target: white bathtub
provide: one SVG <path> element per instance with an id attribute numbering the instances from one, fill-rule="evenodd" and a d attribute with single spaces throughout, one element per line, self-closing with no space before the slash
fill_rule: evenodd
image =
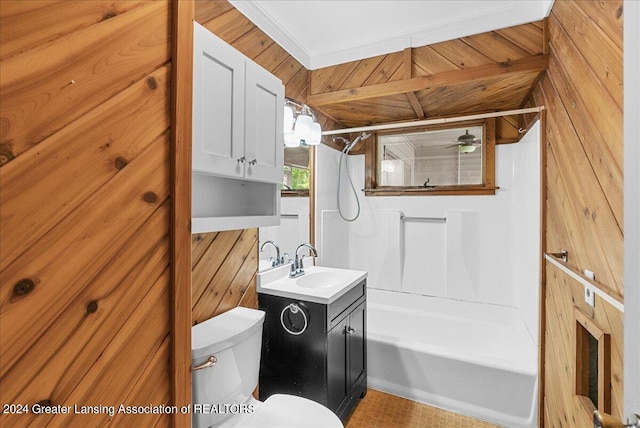
<path id="1" fill-rule="evenodd" d="M 515 308 L 369 289 L 367 305 L 368 387 L 512 428 L 528 428 L 537 426 L 537 348 L 518 312 Z"/>

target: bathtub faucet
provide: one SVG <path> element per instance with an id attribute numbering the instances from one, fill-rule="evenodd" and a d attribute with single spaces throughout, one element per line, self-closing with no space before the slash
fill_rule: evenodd
<path id="1" fill-rule="evenodd" d="M 304 256 L 299 257 L 299 253 L 300 249 L 307 247 L 312 253 L 314 257 L 318 257 L 317 251 L 312 245 L 307 243 L 303 243 L 298 246 L 295 253 L 295 257 L 294 262 L 291 267 L 290 278 L 295 278 L 304 275 L 304 271 L 302 263 Z"/>

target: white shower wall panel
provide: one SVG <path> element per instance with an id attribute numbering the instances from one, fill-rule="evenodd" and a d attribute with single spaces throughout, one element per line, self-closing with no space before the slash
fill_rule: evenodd
<path id="1" fill-rule="evenodd" d="M 417 294 L 443 297 L 447 295 L 447 258 L 446 247 L 447 243 L 446 226 L 441 223 L 404 222 L 404 260 L 402 272 L 402 291 Z"/>
<path id="2" fill-rule="evenodd" d="M 362 210 L 359 219 L 351 224 L 348 232 L 349 238 L 349 251 L 354 257 L 350 257 L 350 268 L 358 270 L 366 270 L 368 274 L 368 286 L 388 290 L 401 291 L 402 276 L 403 242 L 404 236 L 400 219 L 402 213 L 397 210 Z"/>
<path id="3" fill-rule="evenodd" d="M 323 210 L 320 214 L 318 223 L 320 232 L 318 245 L 319 257 L 319 265 L 323 266 L 348 269 L 351 265 L 350 260 L 351 251 L 347 244 L 349 233 L 349 225 L 340 218 L 337 210 Z"/>
<path id="4" fill-rule="evenodd" d="M 335 223 L 319 222 L 317 228 L 330 227 L 325 231 L 318 230 L 318 236 L 323 236 L 321 246 L 330 246 L 334 266 L 378 272 L 388 269 L 393 272 L 386 277 L 401 277 L 398 284 L 378 274 L 369 276 L 368 287 L 474 302 L 504 305 L 523 309 L 523 317 L 536 344 L 537 340 L 540 247 L 539 128 L 537 123 L 519 144 L 496 146 L 496 183 L 499 188 L 494 196 L 386 196 L 364 197 L 364 155 L 349 156 L 350 168 L 362 210 L 360 217 L 350 224 L 334 215 Z M 321 145 L 317 152 L 317 216 L 324 210 L 336 210 L 337 170 L 340 152 Z M 447 217 L 447 223 L 405 222 L 399 240 L 398 258 L 387 257 L 397 243 L 390 241 L 389 229 L 402 226 L 392 222 L 387 213 L 393 211 L 412 217 Z M 351 215 L 355 206 L 351 194 L 346 204 Z M 350 191 L 348 181 L 343 177 L 342 188 Z M 328 254 L 327 248 L 319 248 L 322 255 Z M 332 266 L 321 259 L 320 264 Z"/>
<path id="5" fill-rule="evenodd" d="M 513 287 L 515 270 L 512 262 L 508 261 L 513 233 L 510 219 L 512 207 L 511 194 L 497 192 L 495 196 L 484 196 L 366 197 L 359 191 L 360 203 L 364 214 L 350 225 L 348 246 L 352 265 L 359 254 L 357 250 L 362 237 L 350 232 L 356 228 L 360 231 L 367 230 L 375 240 L 382 236 L 375 228 L 375 224 L 380 224 L 379 213 L 396 210 L 408 217 L 447 217 L 447 223 L 405 222 L 404 227 L 401 268 L 402 283 L 400 291 L 486 303 L 516 306 Z M 356 155 L 349 158 L 356 189 L 364 189 L 364 155 Z M 498 166 L 497 177 L 507 186 L 512 188 L 513 174 L 513 160 L 511 155 L 502 156 L 502 170 Z M 380 259 L 359 258 L 358 269 L 374 270 Z M 388 285 L 377 284 L 373 278 L 369 286 L 373 288 L 390 289 Z M 450 275 L 461 276 L 468 274 L 466 281 L 451 280 Z"/>

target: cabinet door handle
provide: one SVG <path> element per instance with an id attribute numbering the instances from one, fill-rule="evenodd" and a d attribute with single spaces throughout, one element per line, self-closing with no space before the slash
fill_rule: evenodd
<path id="1" fill-rule="evenodd" d="M 243 163 L 244 163 L 246 159 L 245 156 L 243 156 L 239 158 L 238 157 L 237 162 L 238 164 Z"/>
<path id="2" fill-rule="evenodd" d="M 348 326 L 350 327 L 347 327 L 346 332 L 348 334 L 352 334 L 356 333 L 356 329 L 352 327 Z"/>
<path id="3" fill-rule="evenodd" d="M 254 159 L 248 163 L 251 165 L 254 166 L 257 164 L 257 159 Z"/>

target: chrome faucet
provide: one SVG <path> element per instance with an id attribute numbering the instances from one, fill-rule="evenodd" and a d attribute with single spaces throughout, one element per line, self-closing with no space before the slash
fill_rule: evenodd
<path id="1" fill-rule="evenodd" d="M 280 256 L 280 251 L 279 247 L 274 241 L 270 240 L 268 240 L 263 243 L 260 248 L 260 252 L 263 252 L 266 245 L 269 244 L 273 245 L 273 246 L 276 250 L 276 257 L 273 261 L 270 257 L 272 267 L 279 266 L 283 261 Z"/>
<path id="2" fill-rule="evenodd" d="M 312 253 L 314 257 L 318 257 L 317 251 L 312 245 L 307 243 L 303 243 L 298 246 L 295 253 L 295 258 L 293 263 L 292 263 L 290 275 L 291 278 L 295 278 L 304 275 L 304 271 L 302 263 L 304 256 L 299 257 L 299 253 L 300 249 L 307 247 Z"/>

